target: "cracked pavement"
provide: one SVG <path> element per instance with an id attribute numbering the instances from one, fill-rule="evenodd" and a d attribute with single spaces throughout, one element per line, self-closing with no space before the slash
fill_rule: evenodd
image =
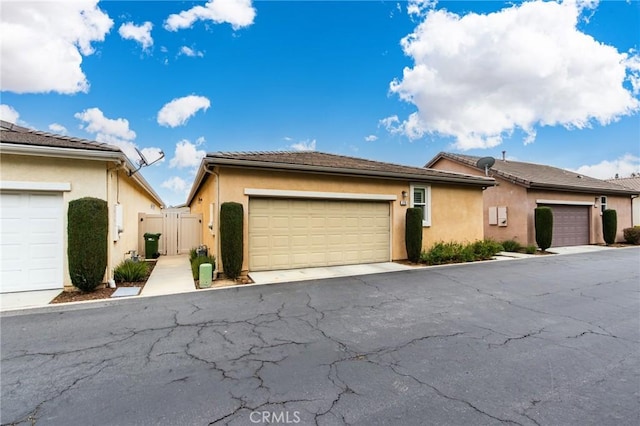
<path id="1" fill-rule="evenodd" d="M 478 263 L 356 277 L 208 291 L 162 297 L 129 299 L 110 306 L 88 305 L 1 314 L 1 387 L 0 424 L 5 425 L 247 425 L 255 424 L 364 425 L 466 425 L 639 424 L 640 410 L 640 249 L 633 248 L 565 256 L 543 256 L 521 261 Z"/>

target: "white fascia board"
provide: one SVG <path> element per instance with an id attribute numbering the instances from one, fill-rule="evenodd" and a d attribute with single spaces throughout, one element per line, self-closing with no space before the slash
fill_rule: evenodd
<path id="1" fill-rule="evenodd" d="M 266 189 L 261 189 L 245 188 L 244 194 L 250 196 L 265 197 L 288 198 L 328 199 L 357 200 L 382 201 L 396 201 L 398 196 L 391 194 L 378 194 L 356 193 L 321 192 L 311 191 L 280 190 Z"/>
<path id="2" fill-rule="evenodd" d="M 579 201 L 557 200 L 553 200 L 537 199 L 536 202 L 537 204 L 558 205 L 565 205 L 588 206 L 592 206 L 594 205 L 594 201 Z"/>
<path id="3" fill-rule="evenodd" d="M 66 192 L 71 191 L 71 183 L 67 182 L 40 182 L 18 181 L 0 181 L 0 190 L 11 190 L 34 191 L 43 191 Z"/>

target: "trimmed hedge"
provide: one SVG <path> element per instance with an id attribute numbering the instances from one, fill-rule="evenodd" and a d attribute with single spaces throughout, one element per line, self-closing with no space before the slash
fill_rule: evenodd
<path id="1" fill-rule="evenodd" d="M 638 245 L 640 244 L 640 226 L 636 226 L 628 228 L 623 229 L 623 235 L 625 239 L 625 241 L 631 244 Z"/>
<path id="2" fill-rule="evenodd" d="M 488 260 L 504 249 L 502 245 L 490 239 L 476 241 L 473 243 L 468 243 L 464 244 L 456 242 L 439 242 L 433 245 L 429 250 L 422 253 L 420 257 L 420 261 L 429 265 L 434 265 L 455 263 L 470 262 L 482 260 Z"/>
<path id="3" fill-rule="evenodd" d="M 243 208 L 242 204 L 233 202 L 226 202 L 221 205 L 220 216 L 220 233 L 221 257 L 224 273 L 229 279 L 235 279 L 240 276 L 243 260 Z"/>
<path id="4" fill-rule="evenodd" d="M 611 209 L 607 209 L 603 211 L 602 218 L 603 236 L 605 243 L 608 245 L 615 243 L 616 236 L 617 230 L 617 214 L 616 210 Z"/>
<path id="5" fill-rule="evenodd" d="M 68 247 L 67 251 L 70 277 L 74 286 L 84 292 L 93 292 L 102 281 L 107 265 L 108 208 L 105 200 L 89 197 L 70 201 L 68 208 L 68 226 L 67 230 L 68 240 Z"/>
<path id="6" fill-rule="evenodd" d="M 408 259 L 412 262 L 416 263 L 420 260 L 420 256 L 422 249 L 422 227 L 423 211 L 419 208 L 407 208 L 405 218 L 406 218 L 405 229 L 405 242 Z"/>
<path id="7" fill-rule="evenodd" d="M 551 207 L 538 207 L 534 209 L 535 223 L 535 234 L 536 242 L 542 251 L 546 251 L 552 244 L 553 230 L 553 213 Z"/>

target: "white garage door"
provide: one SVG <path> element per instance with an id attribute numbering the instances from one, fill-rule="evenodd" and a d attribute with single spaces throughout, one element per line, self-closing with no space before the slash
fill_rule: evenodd
<path id="1" fill-rule="evenodd" d="M 0 289 L 2 293 L 34 290 L 57 289 L 63 288 L 63 208 L 62 193 L 13 193 L 0 193 L 0 242 L 1 276 Z"/>
<path id="2" fill-rule="evenodd" d="M 300 268 L 390 261 L 390 206 L 388 202 L 366 202 L 276 199 L 255 198 L 249 201 L 249 268 L 253 271 Z"/>

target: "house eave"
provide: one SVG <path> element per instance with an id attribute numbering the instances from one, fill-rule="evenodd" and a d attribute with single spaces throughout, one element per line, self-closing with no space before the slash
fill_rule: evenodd
<path id="1" fill-rule="evenodd" d="M 493 178 L 465 176 L 439 176 L 435 175 L 431 176 L 415 173 L 409 173 L 391 172 L 333 167 L 280 163 L 276 163 L 261 161 L 250 161 L 238 159 L 224 158 L 205 158 L 205 165 L 215 165 L 231 167 L 238 167 L 256 169 L 264 169 L 286 171 L 295 171 L 355 177 L 368 177 L 425 182 L 430 183 L 440 183 L 440 182 L 474 186 L 491 186 L 495 182 Z"/>
<path id="2" fill-rule="evenodd" d="M 45 157 L 112 162 L 122 165 L 127 173 L 137 169 L 122 151 L 103 151 L 56 147 L 26 145 L 3 142 L 0 146 L 0 153 L 5 154 L 21 155 Z M 140 174 L 138 173 L 129 176 L 139 185 L 159 204 L 161 208 L 165 207 L 164 203 L 160 197 Z"/>

